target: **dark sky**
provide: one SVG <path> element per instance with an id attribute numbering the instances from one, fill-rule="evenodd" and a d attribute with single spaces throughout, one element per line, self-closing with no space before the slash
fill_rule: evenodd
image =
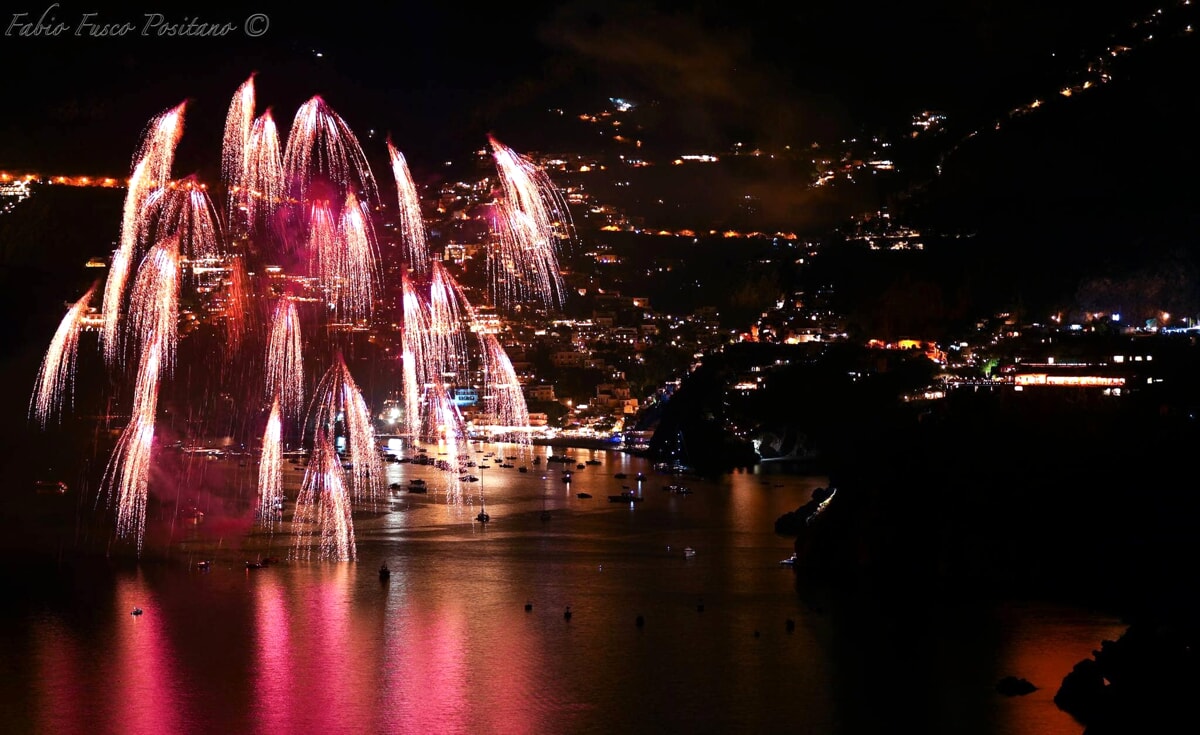
<path id="1" fill-rule="evenodd" d="M 223 10 L 207 2 L 176 12 L 162 2 L 97 13 L 92 23 L 129 23 L 133 29 L 122 37 L 94 38 L 74 35 L 92 5 L 19 1 L 0 14 L 0 51 L 9 62 L 0 109 L 0 168 L 34 168 L 98 174 L 125 173 L 146 121 L 187 98 L 187 129 L 177 157 L 181 167 L 213 159 L 232 91 L 255 71 L 260 111 L 270 105 L 283 133 L 298 105 L 318 93 L 352 126 L 366 147 L 382 148 L 382 136 L 390 134 L 415 166 L 482 145 L 489 129 L 503 136 L 523 125 L 529 111 L 552 105 L 582 107 L 612 95 L 657 100 L 696 132 L 745 132 L 764 141 L 808 139 L 889 114 L 907 115 L 916 107 L 971 108 L 1057 63 L 1051 50 L 1075 51 L 1085 41 L 1095 41 L 1118 18 L 1137 16 L 1146 3 L 1037 2 L 1031 0 L 897 3 L 609 2 L 524 2 L 486 7 L 469 4 L 327 2 L 313 8 Z M 231 23 L 235 28 L 222 38 L 158 37 L 145 16 L 161 11 L 167 22 Z M 43 17 L 67 30 L 22 37 L 20 25 Z M 247 36 L 246 20 L 260 11 L 268 21 L 262 36 Z"/>

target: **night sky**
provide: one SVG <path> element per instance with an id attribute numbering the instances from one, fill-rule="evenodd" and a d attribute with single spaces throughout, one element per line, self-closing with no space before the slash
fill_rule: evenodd
<path id="1" fill-rule="evenodd" d="M 608 95 L 655 101 L 672 111 L 680 133 L 705 142 L 744 135 L 762 144 L 840 134 L 859 125 L 930 107 L 961 111 L 984 109 L 1102 36 L 1117 18 L 1135 17 L 1148 4 L 1125 2 L 1101 9 L 1088 2 L 921 2 L 917 3 L 575 3 L 527 2 L 488 7 L 431 3 L 393 3 L 380 8 L 330 2 L 321 11 L 256 9 L 251 3 L 229 11 L 207 3 L 175 12 L 161 4 L 97 13 L 93 23 L 130 23 L 134 30 L 117 39 L 74 35 L 90 5 L 19 2 L 5 9 L 0 47 L 13 65 L 5 77 L 0 132 L 0 168 L 107 174 L 126 172 L 142 128 L 151 116 L 189 99 L 188 130 L 178 152 L 181 166 L 208 164 L 232 93 L 250 73 L 256 72 L 259 109 L 271 106 L 282 129 L 302 102 L 320 93 L 363 139 L 369 130 L 390 134 L 416 167 L 477 147 L 490 129 L 517 141 L 536 141 L 529 113 L 552 105 L 591 110 Z M 236 28 L 221 38 L 156 37 L 154 27 L 144 36 L 148 13 L 162 12 L 166 21 L 229 22 Z M 20 25 L 43 17 L 68 27 L 58 36 L 21 37 Z M 244 24 L 259 11 L 270 21 L 261 37 L 247 37 Z"/>

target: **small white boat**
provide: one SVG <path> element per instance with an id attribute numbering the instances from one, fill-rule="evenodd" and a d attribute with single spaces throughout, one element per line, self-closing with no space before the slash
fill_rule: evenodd
<path id="1" fill-rule="evenodd" d="M 689 546 L 690 547 L 685 547 L 683 551 L 685 558 L 693 558 L 696 554 L 696 550 Z"/>
<path id="2" fill-rule="evenodd" d="M 793 552 L 793 554 L 789 557 L 780 561 L 779 564 L 787 566 L 794 566 L 797 561 L 797 554 Z"/>
<path id="3" fill-rule="evenodd" d="M 135 616 L 139 616 L 143 614 L 143 610 L 138 607 L 136 607 L 131 611 L 131 615 Z"/>

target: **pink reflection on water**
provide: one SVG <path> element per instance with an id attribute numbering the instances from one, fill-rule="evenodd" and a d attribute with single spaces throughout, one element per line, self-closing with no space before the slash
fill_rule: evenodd
<path id="1" fill-rule="evenodd" d="M 396 642 L 388 647 L 386 668 L 395 675 L 392 712 L 395 719 L 388 723 L 390 731 L 422 733 L 447 732 L 470 732 L 469 719 L 471 704 L 468 685 L 470 673 L 464 649 L 472 639 L 466 629 L 465 611 L 451 606 L 444 606 L 434 609 L 422 609 L 404 620 Z M 509 732 L 504 728 L 496 728 L 496 732 Z"/>
<path id="2" fill-rule="evenodd" d="M 260 690 L 256 702 L 260 733 L 329 733 L 346 731 L 348 724 L 369 721 L 376 683 L 369 663 L 375 654 L 372 636 L 361 636 L 353 617 L 352 602 L 351 565 L 330 565 L 314 569 L 318 580 L 287 595 L 284 588 L 257 582 L 259 636 L 257 648 Z"/>
<path id="3" fill-rule="evenodd" d="M 296 690 L 295 673 L 291 665 L 293 644 L 286 586 L 275 577 L 259 576 L 255 589 L 256 604 L 255 617 L 257 637 L 256 650 L 257 685 L 254 690 L 254 705 L 257 731 L 267 733 L 299 732 L 295 722 L 290 694 Z"/>
<path id="4" fill-rule="evenodd" d="M 86 659 L 83 649 L 62 623 L 56 620 L 46 621 L 41 635 L 34 636 L 35 652 L 35 670 L 32 677 L 36 682 L 33 720 L 40 732 L 62 733 L 75 731 L 84 724 L 87 707 L 87 692 L 91 684 L 81 666 Z"/>
<path id="5" fill-rule="evenodd" d="M 142 733 L 180 733 L 186 731 L 186 723 L 192 721 L 186 710 L 187 699 L 183 693 L 175 663 L 176 655 L 169 642 L 169 620 L 165 611 L 155 605 L 155 597 L 148 589 L 146 581 L 140 569 L 135 578 L 118 578 L 115 594 L 115 623 L 117 627 L 110 678 L 105 684 L 112 700 L 107 710 L 112 712 L 116 721 L 108 724 L 113 732 Z M 135 607 L 144 611 L 142 615 L 131 615 Z"/>

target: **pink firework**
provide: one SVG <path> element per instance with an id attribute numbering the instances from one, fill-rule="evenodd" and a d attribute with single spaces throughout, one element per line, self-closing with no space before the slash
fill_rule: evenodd
<path id="1" fill-rule="evenodd" d="M 381 496 L 383 470 L 376 443 L 372 417 L 364 399 L 340 353 L 318 384 L 314 394 L 309 416 L 317 438 L 336 448 L 339 434 L 345 443 L 345 455 L 351 463 L 351 491 L 354 501 L 376 503 Z"/>
<path id="2" fill-rule="evenodd" d="M 254 74 L 252 74 L 236 89 L 227 113 L 223 138 L 221 175 L 227 191 L 227 217 L 230 224 L 236 221 L 235 213 L 240 209 L 246 183 L 244 179 L 246 155 L 255 113 L 255 93 Z"/>
<path id="3" fill-rule="evenodd" d="M 352 516 L 352 504 L 346 488 L 341 461 L 329 437 L 318 433 L 296 504 L 293 526 L 295 542 L 294 552 L 295 558 L 328 561 L 353 561 L 356 557 L 356 546 Z"/>
<path id="4" fill-rule="evenodd" d="M 98 288 L 98 284 L 94 284 L 68 309 L 54 335 L 40 366 L 29 408 L 29 416 L 38 421 L 44 430 L 52 416 L 60 417 L 64 404 L 72 400 L 80 330 L 82 326 L 82 318 Z"/>
<path id="5" fill-rule="evenodd" d="M 140 238 L 144 242 L 156 242 L 169 238 L 178 238 L 182 256 L 195 260 L 215 258 L 221 255 L 221 232 L 220 223 L 206 187 L 198 182 L 193 176 L 182 180 L 173 182 L 150 193 L 145 200 Z"/>
<path id="6" fill-rule="evenodd" d="M 258 519 L 269 528 L 279 516 L 283 501 L 281 440 L 282 434 L 282 424 L 280 403 L 277 398 L 273 403 L 264 434 L 258 474 L 259 500 Z"/>
<path id="7" fill-rule="evenodd" d="M 362 148 L 350 128 L 340 116 L 330 108 L 320 96 L 314 96 L 299 108 L 294 118 L 288 137 L 283 160 L 284 171 L 289 195 L 299 200 L 306 200 L 315 181 L 335 190 L 337 201 L 343 200 L 347 194 L 354 193 L 372 206 L 379 202 L 378 187 Z"/>
<path id="8" fill-rule="evenodd" d="M 400 231 L 404 256 L 408 265 L 419 273 L 424 273 L 428 266 L 428 250 L 426 240 L 426 231 L 416 187 L 405 158 L 389 139 L 387 143 L 389 158 L 397 188 Z"/>
<path id="9" fill-rule="evenodd" d="M 522 389 L 510 359 L 494 334 L 489 333 L 482 336 L 484 373 L 484 405 L 488 412 L 493 415 L 500 431 L 515 432 L 522 443 L 528 443 L 529 413 Z"/>
<path id="10" fill-rule="evenodd" d="M 344 321 L 370 321 L 377 286 L 378 272 L 375 235 L 364 205 L 351 193 L 347 197 L 341 214 L 339 228 L 340 244 L 334 288 L 337 295 L 334 301 L 335 311 Z"/>
<path id="11" fill-rule="evenodd" d="M 553 273 L 552 291 L 542 288 L 538 295 L 550 305 L 556 305 L 561 296 L 561 278 L 557 264 L 557 247 L 560 239 L 567 240 L 573 238 L 573 228 L 568 208 L 561 194 L 548 175 L 528 158 L 517 153 L 489 135 L 488 139 L 492 149 L 498 172 L 508 215 L 500 218 L 499 224 L 510 229 L 509 236 L 519 242 L 510 249 L 518 269 L 530 266 L 548 270 Z"/>
<path id="12" fill-rule="evenodd" d="M 155 349 L 161 350 L 162 370 L 168 374 L 173 370 L 178 336 L 179 300 L 179 255 L 178 240 L 173 238 L 158 243 L 147 254 L 139 267 L 130 296 L 130 330 L 140 350 Z"/>
<path id="13" fill-rule="evenodd" d="M 256 321 L 250 307 L 251 287 L 243 255 L 229 257 L 229 279 L 224 285 L 223 304 L 214 307 L 214 311 L 223 311 L 223 322 L 226 328 L 227 344 L 230 353 L 236 352 L 248 331 L 255 327 Z"/>
<path id="14" fill-rule="evenodd" d="M 286 297 L 280 299 L 276 306 L 271 326 L 266 361 L 266 393 L 268 401 L 279 401 L 285 417 L 297 419 L 302 415 L 304 386 L 301 327 L 295 303 L 292 299 Z"/>
<path id="15" fill-rule="evenodd" d="M 429 343 L 430 332 L 428 308 L 406 273 L 401 275 L 402 289 L 403 322 L 401 338 L 403 391 L 405 408 L 404 420 L 405 432 L 415 438 L 421 435 L 421 405 L 425 386 L 433 381 L 435 371 L 430 370 L 430 355 L 434 349 Z"/>
<path id="16" fill-rule="evenodd" d="M 543 246 L 536 233 L 536 223 L 529 215 L 502 200 L 495 203 L 492 224 L 494 242 L 488 253 L 489 282 L 493 300 L 497 305 L 511 306 L 522 301 L 537 301 L 547 305 L 561 307 L 563 302 L 563 283 L 555 250 Z"/>
<path id="17" fill-rule="evenodd" d="M 244 220 L 252 227 L 259 227 L 268 221 L 285 196 L 285 181 L 279 136 L 270 108 L 254 121 L 244 157 L 244 166 L 240 179 L 240 207 L 244 208 Z"/>
<path id="18" fill-rule="evenodd" d="M 343 251 L 337 217 L 329 200 L 319 199 L 308 203 L 308 226 L 307 250 L 309 254 L 309 274 L 317 279 L 326 290 L 330 290 L 337 283 L 342 265 Z M 330 300 L 331 304 L 334 297 L 331 292 Z"/>
<path id="19" fill-rule="evenodd" d="M 429 348 L 426 357 L 436 369 L 436 380 L 455 374 L 465 374 L 468 366 L 467 343 L 464 334 L 473 321 L 473 310 L 457 282 L 440 261 L 434 261 L 431 267 L 429 323 Z"/>
<path id="20" fill-rule="evenodd" d="M 446 476 L 446 499 L 449 504 L 460 505 L 463 500 L 459 466 L 460 461 L 469 456 L 469 445 L 466 433 L 465 422 L 458 408 L 453 402 L 447 389 L 440 385 L 428 387 L 425 396 L 428 406 L 421 435 L 425 441 L 436 443 L 440 450 L 446 454 L 446 461 L 449 466 Z"/>
<path id="21" fill-rule="evenodd" d="M 182 134 L 185 102 L 161 114 L 150 122 L 145 132 L 134 163 L 123 208 L 119 246 L 113 255 L 104 291 L 102 307 L 104 322 L 101 338 L 105 357 L 111 365 L 116 363 L 121 355 L 119 334 L 120 316 L 127 281 L 144 225 L 143 210 L 145 202 L 150 193 L 168 183 L 176 146 Z"/>
<path id="22" fill-rule="evenodd" d="M 151 466 L 163 346 L 155 342 L 146 346 L 142 353 L 136 380 L 130 420 L 117 441 L 102 479 L 103 494 L 116 509 L 116 524 L 118 535 L 122 537 L 136 536 L 139 556 L 143 547 L 148 483 Z"/>

